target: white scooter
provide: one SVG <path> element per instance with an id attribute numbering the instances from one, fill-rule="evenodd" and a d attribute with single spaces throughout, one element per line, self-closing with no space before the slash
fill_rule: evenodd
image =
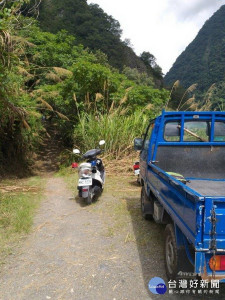
<path id="1" fill-rule="evenodd" d="M 140 184 L 140 165 L 138 160 L 137 162 L 135 162 L 133 166 L 134 174 L 136 177 L 137 175 L 137 183 Z"/>
<path id="2" fill-rule="evenodd" d="M 105 181 L 105 172 L 103 164 L 101 159 L 97 158 L 97 155 L 101 154 L 104 151 L 101 149 L 92 149 L 83 154 L 82 158 L 86 159 L 86 163 L 81 163 L 78 169 L 79 178 L 78 182 L 78 186 L 77 188 L 79 192 L 79 196 L 85 200 L 87 204 L 91 204 L 93 200 L 100 196 L 103 190 Z M 80 154 L 80 149 L 73 149 L 73 154 Z M 99 145 L 101 146 L 105 144 L 105 140 L 100 140 Z M 78 165 L 73 162 L 72 167 Z"/>

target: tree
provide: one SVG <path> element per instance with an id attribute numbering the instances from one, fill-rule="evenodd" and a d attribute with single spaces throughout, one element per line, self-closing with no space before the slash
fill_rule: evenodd
<path id="1" fill-rule="evenodd" d="M 153 54 L 149 53 L 151 52 L 145 52 L 144 50 L 140 56 L 141 60 L 145 63 L 146 66 L 151 66 L 149 67 L 154 68 L 156 65 L 156 59 Z"/>
<path id="2" fill-rule="evenodd" d="M 154 55 L 149 52 L 143 52 L 140 56 L 141 59 L 144 63 L 147 69 L 148 74 L 151 74 L 153 77 L 156 87 L 162 87 L 163 85 L 163 75 L 161 67 L 156 63 L 156 59 Z"/>

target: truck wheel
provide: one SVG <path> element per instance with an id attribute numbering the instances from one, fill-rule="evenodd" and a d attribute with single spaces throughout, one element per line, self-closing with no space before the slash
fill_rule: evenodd
<path id="1" fill-rule="evenodd" d="M 170 279 L 176 279 L 177 274 L 179 270 L 178 269 L 179 266 L 178 265 L 179 260 L 178 259 L 178 252 L 176 243 L 176 239 L 174 230 L 174 226 L 171 224 L 167 224 L 166 228 L 165 229 L 165 246 L 164 250 L 165 260 L 165 265 L 167 277 Z"/>
<path id="2" fill-rule="evenodd" d="M 141 211 L 142 215 L 145 220 L 152 220 L 152 218 L 153 218 L 151 214 L 147 213 L 147 206 L 146 201 L 149 201 L 147 195 L 145 191 L 145 187 L 143 186 L 142 185 L 141 194 Z"/>

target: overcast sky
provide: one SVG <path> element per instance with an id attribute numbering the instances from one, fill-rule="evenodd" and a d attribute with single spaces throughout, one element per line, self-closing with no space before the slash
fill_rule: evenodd
<path id="1" fill-rule="evenodd" d="M 158 64 L 162 67 L 164 74 L 171 68 L 176 59 L 181 53 L 195 37 L 207 19 L 211 17 L 215 11 L 219 9 L 221 5 L 225 4 L 225 0 L 138 0 L 88 0 L 88 3 L 97 3 L 107 14 L 112 15 L 115 19 L 119 21 L 123 32 L 122 39 L 130 39 L 132 45 L 134 50 L 138 55 L 144 51 L 148 51 L 156 57 Z"/>

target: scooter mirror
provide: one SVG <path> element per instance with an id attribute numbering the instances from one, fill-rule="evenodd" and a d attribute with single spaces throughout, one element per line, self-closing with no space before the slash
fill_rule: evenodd
<path id="1" fill-rule="evenodd" d="M 80 150 L 78 149 L 73 149 L 73 154 L 80 154 Z"/>
<path id="2" fill-rule="evenodd" d="M 99 144 L 100 146 L 105 144 L 105 140 L 100 140 Z"/>

